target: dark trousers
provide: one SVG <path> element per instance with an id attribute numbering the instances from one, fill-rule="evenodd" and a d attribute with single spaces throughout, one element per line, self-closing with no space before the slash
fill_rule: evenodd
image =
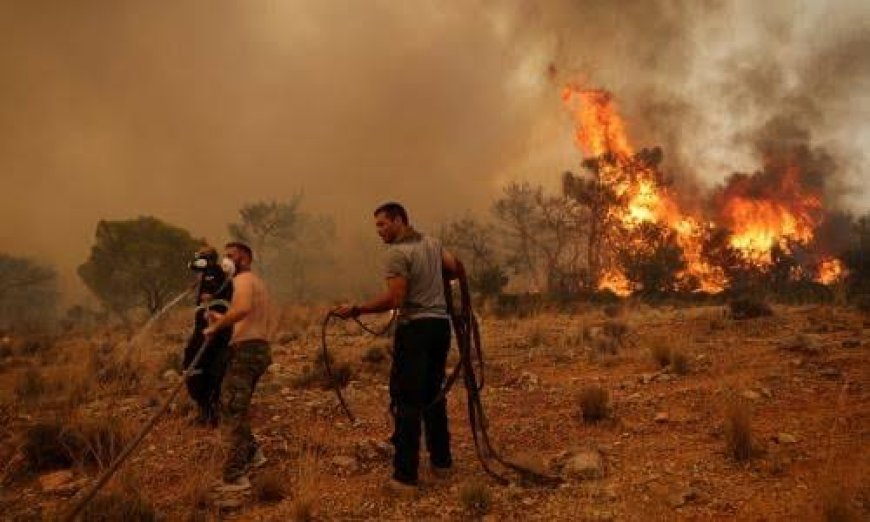
<path id="1" fill-rule="evenodd" d="M 445 365 L 450 343 L 450 322 L 445 319 L 417 319 L 398 326 L 395 335 L 393 360 L 390 382 L 391 407 L 394 418 L 394 431 L 392 439 L 395 448 L 393 477 L 399 481 L 411 484 L 416 483 L 418 475 L 421 423 L 425 430 L 426 444 L 432 466 L 444 468 L 450 467 L 452 463 L 445 399 L 433 404 L 445 378 Z"/>
<path id="2" fill-rule="evenodd" d="M 199 373 L 192 376 L 185 382 L 190 396 L 197 404 L 200 410 L 200 418 L 215 425 L 219 417 L 221 386 L 226 370 L 229 354 L 228 346 L 232 330 L 228 329 L 224 332 L 219 332 L 212 340 L 207 347 L 196 367 Z M 200 328 L 197 328 L 189 340 L 185 349 L 183 364 L 185 368 L 190 364 L 203 343 L 204 337 Z"/>

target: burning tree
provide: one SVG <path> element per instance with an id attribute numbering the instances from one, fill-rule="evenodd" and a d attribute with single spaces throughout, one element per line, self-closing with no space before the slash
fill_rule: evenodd
<path id="1" fill-rule="evenodd" d="M 635 292 L 690 291 L 720 292 L 727 287 L 734 289 L 758 287 L 762 281 L 781 288 L 797 283 L 815 282 L 829 284 L 843 277 L 843 265 L 817 239 L 817 232 L 827 217 L 822 200 L 824 180 L 833 167 L 829 156 L 805 145 L 809 135 L 776 120 L 764 129 L 766 138 L 760 139 L 758 152 L 764 159 L 762 170 L 753 174 L 735 174 L 711 197 L 712 220 L 688 214 L 681 209 L 661 168 L 663 155 L 660 148 L 634 150 L 629 142 L 624 122 L 615 109 L 612 95 L 606 91 L 569 85 L 563 90 L 563 100 L 574 118 L 576 144 L 584 156 L 582 177 L 567 172 L 563 178 L 564 193 L 586 209 L 590 220 L 586 240 L 586 261 L 590 280 L 599 288 L 625 295 Z"/>

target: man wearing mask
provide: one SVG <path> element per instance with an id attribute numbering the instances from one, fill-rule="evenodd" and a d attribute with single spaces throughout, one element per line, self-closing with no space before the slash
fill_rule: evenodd
<path id="1" fill-rule="evenodd" d="M 422 235 L 410 226 L 406 210 L 399 203 L 386 203 L 374 211 L 375 224 L 378 234 L 389 247 L 385 273 L 388 290 L 379 297 L 360 305 L 345 305 L 336 309 L 335 313 L 344 319 L 399 308 L 398 324 L 395 334 L 390 382 L 391 409 L 394 416 L 394 430 L 392 441 L 395 448 L 393 475 L 386 488 L 401 495 L 413 495 L 417 485 L 421 426 L 425 428 L 425 437 L 432 473 L 438 477 L 448 476 L 452 461 L 445 399 L 435 402 L 445 378 L 445 365 L 451 337 L 444 287 L 444 276 L 454 279 L 457 272 L 457 260 L 433 237 Z"/>
<path id="2" fill-rule="evenodd" d="M 250 488 L 247 471 L 264 463 L 265 458 L 252 434 L 248 412 L 253 394 L 259 379 L 271 363 L 271 350 L 268 342 L 269 298 L 265 284 L 257 275 L 251 272 L 253 253 L 249 246 L 239 242 L 230 242 L 225 247 L 225 255 L 235 266 L 232 301 L 226 314 L 209 313 L 210 325 L 203 333 L 211 337 L 224 328 L 232 326 L 232 333 L 227 371 L 222 388 L 222 403 L 223 409 L 222 434 L 228 453 L 223 469 L 223 491 L 237 491 Z"/>
<path id="3" fill-rule="evenodd" d="M 227 311 L 232 294 L 232 274 L 228 272 L 229 264 L 219 262 L 217 252 L 213 247 L 207 246 L 197 251 L 189 265 L 190 270 L 199 273 L 200 281 L 197 293 L 194 329 L 185 348 L 183 365 L 186 369 L 199 350 L 205 338 L 203 332 L 208 326 L 207 312 L 212 311 L 223 313 Z M 217 426 L 220 416 L 220 391 L 227 364 L 228 347 L 232 333 L 232 328 L 226 328 L 215 333 L 195 369 L 197 371 L 187 379 L 186 384 L 190 397 L 197 403 L 199 412 L 196 421 L 200 425 L 213 427 Z"/>

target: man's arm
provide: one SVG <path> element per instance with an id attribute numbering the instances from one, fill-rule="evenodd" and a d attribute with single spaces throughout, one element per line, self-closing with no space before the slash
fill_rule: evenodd
<path id="1" fill-rule="evenodd" d="M 459 263 L 456 257 L 446 249 L 442 248 L 442 270 L 449 280 L 453 280 L 459 278 Z"/>
<path id="2" fill-rule="evenodd" d="M 225 314 L 221 314 L 214 312 L 209 313 L 209 317 L 212 321 L 209 327 L 204 330 L 204 335 L 211 335 L 221 329 L 229 327 L 248 316 L 251 310 L 252 304 L 252 282 L 250 278 L 247 274 L 240 274 L 234 278 L 233 282 L 234 286 L 233 294 L 229 310 Z"/>
<path id="3" fill-rule="evenodd" d="M 358 305 L 344 305 L 339 307 L 334 310 L 335 314 L 345 319 L 358 316 L 364 314 L 383 312 L 399 308 L 404 301 L 407 290 L 407 278 L 396 276 L 387 279 L 387 291 L 371 301 Z"/>

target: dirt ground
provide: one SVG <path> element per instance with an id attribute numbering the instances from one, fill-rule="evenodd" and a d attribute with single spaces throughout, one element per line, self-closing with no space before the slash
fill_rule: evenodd
<path id="1" fill-rule="evenodd" d="M 222 458 L 218 431 L 193 426 L 193 410 L 184 392 L 106 490 L 139 498 L 163 520 L 638 520 L 867 520 L 870 510 L 870 318 L 852 309 L 829 306 L 775 307 L 775 316 L 737 321 L 727 318 L 724 307 L 651 307 L 639 304 L 616 308 L 591 307 L 569 314 L 544 313 L 525 318 L 480 318 L 487 363 L 483 398 L 492 439 L 501 453 L 564 478 L 562 485 L 543 486 L 516 480 L 504 487 L 485 475 L 476 457 L 468 426 L 464 388 L 457 386 L 448 397 L 456 469 L 446 482 L 430 476 L 423 460 L 420 492 L 412 499 L 398 498 L 382 489 L 391 469 L 387 388 L 388 340 L 373 339 L 350 324 L 334 326 L 328 338 L 338 364 L 349 363 L 353 376 L 344 394 L 360 421 L 354 425 L 344 417 L 332 392 L 310 384 L 301 376 L 313 369 L 320 348 L 320 310 L 286 309 L 273 349 L 274 364 L 259 383 L 251 422 L 270 462 L 252 474 L 253 492 L 231 498 L 214 498 L 208 490 L 218 475 Z M 178 377 L 167 371 L 187 336 L 187 314 L 179 312 L 158 326 L 133 354 L 134 381 L 93 375 L 95 350 L 117 357 L 122 334 L 111 330 L 74 333 L 26 350 L 20 339 L 8 339 L 0 364 L 0 459 L 2 516 L 9 520 L 52 520 L 68 509 L 105 463 L 73 462 L 59 479 L 51 465 L 35 471 L 24 450 L 27 430 L 39 422 L 80 423 L 113 421 L 128 438 L 157 410 Z M 580 395 L 589 387 L 601 387 L 610 398 L 606 417 L 596 422 L 584 421 Z M 748 460 L 735 459 L 732 423 L 736 411 L 750 416 L 751 442 Z M 594 458 L 592 468 L 578 471 L 573 463 L 578 455 Z M 655 356 L 672 359 L 670 365 L 659 364 Z"/>

